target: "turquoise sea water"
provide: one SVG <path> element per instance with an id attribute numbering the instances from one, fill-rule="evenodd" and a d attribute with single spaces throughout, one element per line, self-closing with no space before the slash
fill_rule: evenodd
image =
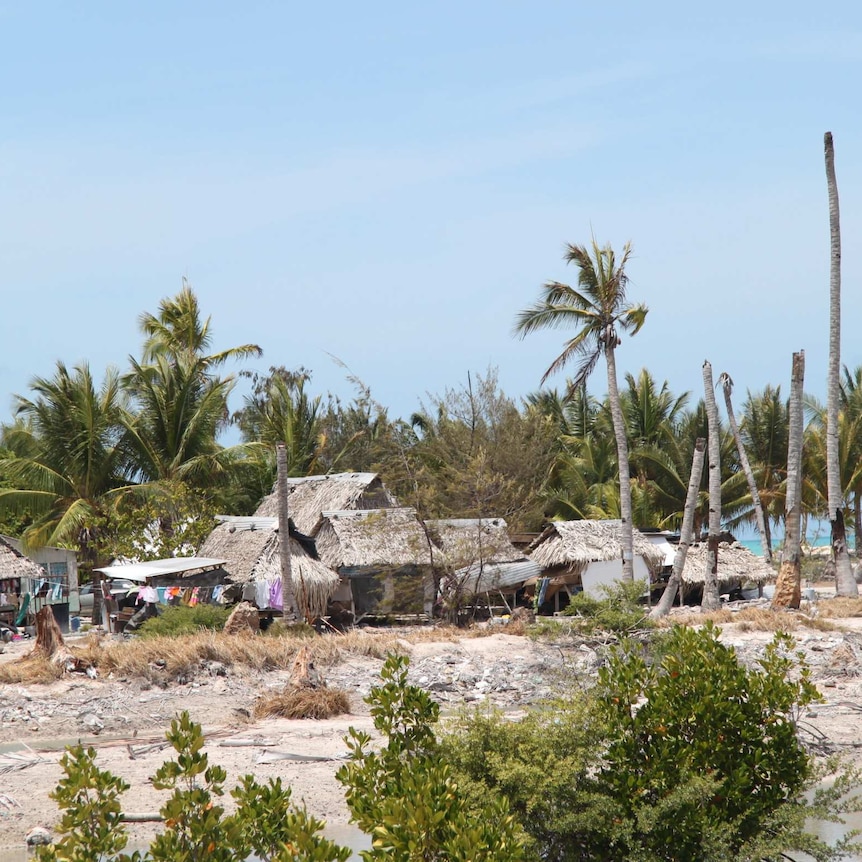
<path id="1" fill-rule="evenodd" d="M 829 546 L 830 542 L 830 537 L 828 533 L 824 534 L 809 535 L 806 540 L 809 545 L 814 547 Z M 740 539 L 739 542 L 758 556 L 762 556 L 762 548 L 760 538 L 752 538 Z M 774 551 L 779 550 L 778 546 L 773 538 L 773 547 Z"/>

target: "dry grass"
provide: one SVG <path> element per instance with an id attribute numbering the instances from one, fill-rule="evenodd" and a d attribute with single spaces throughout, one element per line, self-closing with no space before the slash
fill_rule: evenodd
<path id="1" fill-rule="evenodd" d="M 669 627 L 673 625 L 697 626 L 710 621 L 717 625 L 736 623 L 740 631 L 788 632 L 806 628 L 824 631 L 836 630 L 837 626 L 820 616 L 813 617 L 801 612 L 776 611 L 764 608 L 746 608 L 735 613 L 725 609 L 704 614 L 697 611 L 667 616 L 657 621 L 658 627 Z"/>
<path id="2" fill-rule="evenodd" d="M 54 681 L 63 676 L 63 667 L 53 664 L 47 659 L 41 656 L 25 656 L 18 660 L 0 664 L 0 684 L 46 684 Z"/>
<path id="3" fill-rule="evenodd" d="M 835 597 L 832 598 L 820 600 L 817 605 L 821 616 L 833 618 L 849 618 L 862 616 L 862 598 L 855 598 Z"/>
<path id="4" fill-rule="evenodd" d="M 242 667 L 262 671 L 290 668 L 298 650 L 305 644 L 310 648 L 312 660 L 320 666 L 334 666 L 346 656 L 354 655 L 384 658 L 388 653 L 401 651 L 396 638 L 388 634 L 370 634 L 363 632 L 317 636 L 283 634 L 272 637 L 249 635 L 226 635 L 219 632 L 203 631 L 192 635 L 169 637 L 137 638 L 118 642 L 95 636 L 89 637 L 83 646 L 74 646 L 71 651 L 94 666 L 100 676 L 141 677 L 154 681 L 169 681 L 182 676 L 193 676 L 205 662 L 219 662 L 229 667 Z M 36 684 L 50 682 L 62 676 L 62 668 L 56 668 L 42 658 L 23 659 L 0 664 L 0 683 Z"/>
<path id="5" fill-rule="evenodd" d="M 350 704 L 347 692 L 341 689 L 319 688 L 291 688 L 279 693 L 262 697 L 256 703 L 254 709 L 254 718 L 279 717 L 294 719 L 324 719 L 350 713 Z"/>

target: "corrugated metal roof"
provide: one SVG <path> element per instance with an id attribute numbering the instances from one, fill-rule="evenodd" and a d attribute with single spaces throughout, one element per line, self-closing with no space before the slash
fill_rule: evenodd
<path id="1" fill-rule="evenodd" d="M 133 563 L 102 567 L 95 570 L 113 578 L 124 578 L 139 582 L 145 582 L 148 578 L 168 574 L 179 574 L 197 569 L 212 568 L 226 564 L 226 559 L 195 557 L 177 557 L 139 563 Z"/>
<path id="2" fill-rule="evenodd" d="M 278 517 L 250 516 L 229 516 L 219 515 L 215 517 L 219 522 L 227 524 L 237 532 L 260 530 L 274 530 L 278 528 Z"/>
<path id="3" fill-rule="evenodd" d="M 489 592 L 516 587 L 531 578 L 541 576 L 542 568 L 532 560 L 525 560 L 515 562 L 494 564 L 486 563 L 480 568 L 478 563 L 459 570 L 455 574 L 459 579 L 463 579 L 467 587 L 476 593 Z"/>

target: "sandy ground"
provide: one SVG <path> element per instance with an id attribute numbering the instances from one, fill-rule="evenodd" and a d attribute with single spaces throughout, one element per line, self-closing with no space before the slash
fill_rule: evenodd
<path id="1" fill-rule="evenodd" d="M 49 685 L 0 687 L 0 862 L 23 860 L 24 835 L 34 826 L 53 826 L 59 815 L 49 794 L 61 776 L 59 761 L 64 746 L 80 740 L 97 748 L 99 764 L 124 778 L 132 787 L 123 800 L 127 813 L 156 812 L 166 796 L 152 787 L 149 778 L 171 751 L 158 747 L 173 716 L 184 708 L 205 728 L 209 758 L 227 769 L 229 788 L 244 774 L 253 773 L 261 780 L 279 776 L 332 830 L 347 829 L 349 816 L 334 774 L 346 749 L 343 739 L 350 726 L 374 733 L 363 698 L 376 680 L 382 661 L 373 658 L 348 656 L 339 665 L 323 670 L 328 682 L 351 691 L 352 714 L 327 721 L 253 720 L 249 717 L 254 700 L 264 691 L 284 685 L 285 672 L 259 673 L 230 669 L 227 676 L 200 675 L 187 684 L 160 689 L 140 680 L 67 678 Z M 442 701 L 444 712 L 487 699 L 501 707 L 516 709 L 551 692 L 567 668 L 589 672 L 598 665 L 595 650 L 582 644 L 543 643 L 495 632 L 487 637 L 415 644 L 411 648 L 411 680 L 429 688 Z M 839 632 L 799 631 L 796 635 L 826 702 L 802 715 L 801 726 L 808 740 L 824 742 L 854 759 L 862 760 L 862 736 L 858 729 L 862 700 L 862 620 L 846 620 Z M 736 647 L 744 661 L 755 661 L 772 635 L 723 626 L 723 639 Z M 128 824 L 132 846 L 145 846 L 159 824 Z M 299 762 L 286 759 L 263 763 L 275 753 L 327 757 L 331 760 Z M 10 768 L 2 753 L 12 751 L 36 761 L 24 768 Z M 30 642 L 11 644 L 0 661 L 15 660 L 31 648 Z M 104 726 L 96 736 L 89 730 L 95 716 Z"/>

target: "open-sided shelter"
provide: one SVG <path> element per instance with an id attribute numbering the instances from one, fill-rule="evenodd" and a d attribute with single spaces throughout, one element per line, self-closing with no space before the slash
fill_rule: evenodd
<path id="1" fill-rule="evenodd" d="M 737 541 L 719 543 L 717 573 L 721 592 L 728 592 L 749 583 L 759 586 L 776 579 L 776 571 L 763 559 Z M 690 544 L 682 574 L 683 589 L 688 590 L 702 586 L 705 580 L 708 548 L 706 542 Z"/>
<path id="2" fill-rule="evenodd" d="M 484 518 L 480 519 L 442 519 L 425 521 L 426 529 L 431 542 L 435 567 L 446 571 L 444 581 L 450 588 L 472 596 L 495 594 L 505 595 L 510 603 L 524 582 L 541 574 L 540 566 L 527 557 L 525 553 L 514 546 L 509 537 L 506 521 L 501 518 Z"/>

